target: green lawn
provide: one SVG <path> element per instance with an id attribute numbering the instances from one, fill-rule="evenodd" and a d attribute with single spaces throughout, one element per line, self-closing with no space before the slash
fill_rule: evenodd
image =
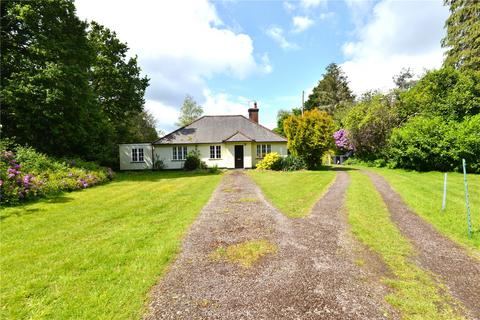
<path id="1" fill-rule="evenodd" d="M 473 228 L 474 232 L 472 238 L 468 238 L 467 229 L 465 199 L 463 175 L 458 173 L 448 173 L 447 194 L 447 203 L 445 212 L 441 212 L 442 199 L 443 195 L 443 184 L 444 174 L 440 172 L 432 172 L 422 173 L 411 171 L 367 168 L 378 173 L 385 177 L 392 187 L 395 190 L 401 195 L 404 200 L 415 212 L 435 226 L 440 232 L 461 244 L 465 245 L 474 256 L 480 257 L 480 175 L 469 174 L 467 177 L 469 188 L 471 213 Z"/>
<path id="2" fill-rule="evenodd" d="M 113 183 L 77 192 L 67 193 L 57 198 L 0 210 L 1 244 L 0 249 L 1 288 L 0 292 L 1 308 L 0 319 L 132 319 L 141 317 L 151 288 L 157 281 L 168 263 L 178 251 L 182 236 L 207 201 L 220 179 L 220 175 L 189 174 L 182 172 L 121 173 Z"/>
<path id="3" fill-rule="evenodd" d="M 346 205 L 348 210 L 348 220 L 351 225 L 353 234 L 382 258 L 393 274 L 392 277 L 382 279 L 393 291 L 385 297 L 388 302 L 400 311 L 405 319 L 457 319 L 450 306 L 451 298 L 445 295 L 428 273 L 410 261 L 409 257 L 415 253 L 409 241 L 402 236 L 397 228 L 392 222 L 388 211 L 381 197 L 367 176 L 359 172 L 350 172 L 351 178 L 351 183 L 348 189 Z"/>
<path id="4" fill-rule="evenodd" d="M 268 200 L 287 216 L 294 218 L 306 216 L 311 210 L 313 206 L 326 191 L 337 174 L 333 171 L 295 171 L 291 172 L 250 170 L 248 173 L 260 187 Z"/>

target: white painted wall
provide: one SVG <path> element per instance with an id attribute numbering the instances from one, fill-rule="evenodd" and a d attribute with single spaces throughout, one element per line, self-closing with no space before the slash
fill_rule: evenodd
<path id="1" fill-rule="evenodd" d="M 256 153 L 256 148 L 257 144 L 270 144 L 271 146 L 271 153 L 275 152 L 279 153 L 281 157 L 286 157 L 288 154 L 287 142 L 273 142 L 269 143 L 253 143 L 252 146 L 251 151 L 253 164 L 254 168 L 258 162 L 262 160 L 262 158 L 257 158 Z"/>
<path id="2" fill-rule="evenodd" d="M 200 157 L 202 161 L 206 163 L 208 167 L 212 167 L 216 165 L 220 168 L 235 168 L 234 153 L 235 145 L 242 145 L 244 148 L 244 168 L 253 168 L 260 159 L 256 158 L 256 147 L 257 143 L 245 142 L 227 142 L 229 143 L 215 144 L 207 144 L 187 145 L 187 151 L 189 152 L 196 149 L 200 151 Z M 172 159 L 173 155 L 172 148 L 178 145 L 154 145 L 154 162 L 158 159 L 163 161 L 166 169 L 179 169 L 183 168 L 184 161 Z M 287 156 L 287 143 L 277 142 L 261 144 L 270 144 L 272 147 L 272 152 L 276 152 L 283 156 Z M 210 159 L 210 147 L 212 145 L 214 146 L 221 145 L 221 159 Z"/>
<path id="3" fill-rule="evenodd" d="M 120 170 L 141 170 L 152 169 L 153 162 L 152 161 L 152 147 L 150 143 L 138 143 L 134 144 L 119 144 L 119 150 Z M 132 162 L 132 148 L 143 148 L 144 152 L 144 162 Z"/>
<path id="4" fill-rule="evenodd" d="M 148 143 L 139 143 L 135 144 L 123 144 L 119 145 L 120 164 L 120 170 L 139 170 L 152 169 L 154 161 L 162 160 L 165 165 L 165 169 L 182 169 L 184 164 L 184 160 L 173 160 L 173 155 L 172 148 L 178 145 L 157 145 L 153 146 L 153 160 L 152 157 L 152 146 Z M 234 168 L 235 164 L 234 153 L 235 145 L 242 145 L 244 148 L 244 168 L 254 168 L 258 162 L 263 159 L 256 157 L 256 150 L 257 142 L 230 142 L 218 144 L 209 144 L 187 145 L 187 152 L 197 149 L 200 153 L 201 160 L 206 163 L 208 167 L 212 167 L 216 165 L 220 168 Z M 271 144 L 271 152 L 276 152 L 283 156 L 287 156 L 287 143 L 279 142 L 274 142 L 270 143 L 257 143 L 259 144 Z M 131 150 L 134 148 L 144 148 L 144 162 L 132 162 Z M 210 159 L 210 145 L 216 146 L 221 145 L 221 159 Z"/>

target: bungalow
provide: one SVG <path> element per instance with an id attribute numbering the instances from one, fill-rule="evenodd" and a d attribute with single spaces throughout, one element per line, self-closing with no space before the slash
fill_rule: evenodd
<path id="1" fill-rule="evenodd" d="M 166 169 L 181 169 L 189 151 L 198 150 L 201 158 L 209 167 L 216 166 L 220 168 L 253 168 L 267 153 L 276 152 L 283 156 L 287 156 L 287 140 L 283 137 L 266 128 L 258 123 L 258 110 L 256 102 L 253 108 L 249 108 L 249 118 L 239 115 L 204 116 L 185 126 L 178 129 L 151 143 L 119 144 L 120 170 L 139 170 L 152 169 L 156 161 L 161 161 Z"/>

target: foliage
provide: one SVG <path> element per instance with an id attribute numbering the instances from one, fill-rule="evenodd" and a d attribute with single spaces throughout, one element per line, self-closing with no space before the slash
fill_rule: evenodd
<path id="1" fill-rule="evenodd" d="M 251 170 L 247 173 L 260 187 L 268 200 L 285 215 L 292 218 L 296 218 L 303 217 L 309 214 L 314 205 L 327 190 L 337 174 L 333 171 L 306 171 L 308 170 L 284 172 L 286 171 L 255 170 Z"/>
<path id="2" fill-rule="evenodd" d="M 468 70 L 479 72 L 480 68 L 480 2 L 468 0 L 444 0 L 445 4 L 450 7 L 450 15 L 445 24 L 447 32 L 446 36 L 442 41 L 442 47 L 447 48 L 446 57 L 444 64 L 448 66 L 452 66 L 459 69 Z"/>
<path id="3" fill-rule="evenodd" d="M 474 115 L 480 113 L 480 73 L 469 71 L 462 72 L 449 67 L 438 70 L 430 71 L 425 74 L 412 89 L 400 94 L 399 116 L 404 121 L 413 116 L 418 115 L 435 115 L 450 119 L 460 120 L 467 116 Z"/>
<path id="4" fill-rule="evenodd" d="M 108 168 L 104 168 L 92 163 L 88 163 L 77 159 L 73 159 L 62 161 L 58 161 L 51 158 L 28 147 L 17 147 L 15 152 L 5 149 L 1 149 L 0 162 L 0 200 L 2 204 L 10 205 L 14 205 L 26 200 L 42 196 L 47 196 L 61 192 L 87 188 L 107 181 L 113 179 L 113 172 Z"/>
<path id="5" fill-rule="evenodd" d="M 68 0 L 58 0 L 52 1 L 42 0 L 34 1 L 1 1 L 1 21 L 2 25 L 1 38 L 2 47 L 1 64 L 2 136 L 13 137 L 22 145 L 28 144 L 36 147 L 39 151 L 58 156 L 84 155 L 92 158 L 96 153 L 96 148 L 104 144 L 105 131 L 109 131 L 105 118 L 96 103 L 92 89 L 89 84 L 89 70 L 95 53 L 89 45 L 86 35 L 86 23 L 79 20 L 75 13 L 73 2 Z"/>
<path id="6" fill-rule="evenodd" d="M 143 142 L 156 140 L 158 136 L 155 128 L 155 120 L 151 114 L 144 110 L 144 94 L 149 82 L 148 78 L 140 75 L 141 71 L 137 64 L 137 57 L 131 57 L 127 59 L 128 46 L 120 41 L 114 32 L 96 22 L 92 22 L 89 27 L 88 35 L 88 41 L 96 54 L 90 70 L 90 82 L 98 104 L 107 118 L 112 131 L 111 142 L 105 156 L 105 162 L 113 163 L 118 157 L 117 143 Z"/>
<path id="7" fill-rule="evenodd" d="M 291 115 L 297 115 L 297 116 L 301 115 L 301 109 L 295 108 L 293 108 L 292 111 L 280 110 L 278 111 L 277 118 L 277 127 L 273 129 L 274 132 L 281 135 L 285 137 L 286 135 L 284 131 L 284 121 Z"/>
<path id="8" fill-rule="evenodd" d="M 263 159 L 259 162 L 257 163 L 256 167 L 257 169 L 266 170 L 280 170 L 282 166 L 282 157 L 277 152 L 273 152 L 265 155 Z"/>
<path id="9" fill-rule="evenodd" d="M 408 238 L 403 235 L 395 224 L 391 221 L 390 214 L 381 197 L 369 178 L 364 174 L 356 172 L 350 172 L 351 182 L 346 195 L 346 207 L 348 211 L 348 220 L 354 235 L 380 257 L 389 269 L 391 273 L 385 276 L 384 280 L 392 290 L 385 297 L 386 301 L 399 310 L 405 319 L 421 318 L 426 319 L 463 319 L 457 316 L 452 308 L 452 297 L 446 294 L 444 289 L 430 273 L 417 266 L 410 258 L 415 252 Z M 423 185 L 417 181 L 412 181 L 415 186 Z M 428 189 L 430 195 L 433 189 Z"/>
<path id="10" fill-rule="evenodd" d="M 20 145 L 29 145 L 44 153 L 58 157 L 81 157 L 88 160 L 95 160 L 112 166 L 118 163 L 118 143 L 137 141 L 151 141 L 157 137 L 152 119 L 144 110 L 144 93 L 149 79 L 141 77 L 136 57 L 127 58 L 128 47 L 117 39 L 115 33 L 93 21 L 87 30 L 88 25 L 76 16 L 74 4 L 72 0 L 50 0 L 24 1 L 8 0 L 1 2 L 1 41 L 2 45 L 1 64 L 2 136 L 14 138 Z"/>
<path id="11" fill-rule="evenodd" d="M 288 147 L 294 156 L 298 156 L 302 158 L 310 169 L 318 167 L 321 163 L 322 155 L 332 147 L 334 126 L 332 117 L 325 112 L 316 109 L 304 112 L 304 116 L 298 116 L 292 115 L 284 121 L 285 132 L 288 139 Z"/>
<path id="12" fill-rule="evenodd" d="M 200 160 L 200 151 L 198 150 L 191 150 L 187 155 L 186 159 L 184 163 L 184 170 L 191 171 L 199 169 L 204 169 L 206 168 L 206 164 Z"/>
<path id="13" fill-rule="evenodd" d="M 403 68 L 398 75 L 394 76 L 393 79 L 394 82 L 397 90 L 404 91 L 405 91 L 413 87 L 414 87 L 417 82 L 416 80 L 413 80 L 414 75 L 413 71 L 409 68 Z"/>
<path id="14" fill-rule="evenodd" d="M 348 151 L 353 150 L 353 145 L 351 141 L 350 140 L 348 131 L 344 129 L 340 129 L 333 134 L 334 141 L 336 146 L 341 150 L 344 151 Z"/>
<path id="15" fill-rule="evenodd" d="M 144 313 L 148 293 L 158 281 L 181 248 L 183 236 L 208 200 L 222 175 L 188 173 L 179 171 L 157 172 L 139 172 L 119 173 L 113 183 L 51 199 L 42 200 L 16 207 L 4 208 L 0 211 L 1 234 L 0 249 L 2 256 L 0 263 L 1 276 L 0 297 L 2 304 L 0 319 L 30 319 L 34 318 L 55 319 L 140 319 Z"/>
<path id="16" fill-rule="evenodd" d="M 426 117 L 420 116 L 413 118 L 402 127 L 394 130 L 390 139 L 387 153 L 389 161 L 396 167 L 402 168 L 413 169 L 420 171 L 436 170 L 443 171 L 461 170 L 461 159 L 465 158 L 467 162 L 469 171 L 480 172 L 480 115 L 477 115 L 460 123 L 452 121 L 446 121 L 440 117 Z"/>
<path id="17" fill-rule="evenodd" d="M 362 100 L 351 109 L 344 120 L 345 128 L 348 132 L 351 143 L 356 156 L 363 160 L 371 160 L 379 157 L 387 144 L 387 140 L 393 128 L 397 126 L 399 122 L 395 107 L 392 103 L 388 96 L 378 93 L 372 95 L 364 96 Z"/>
<path id="18" fill-rule="evenodd" d="M 282 158 L 281 166 L 281 170 L 284 171 L 294 171 L 307 169 L 307 166 L 305 162 L 302 158 L 295 156 L 291 155 L 287 155 L 289 156 Z"/>
<path id="19" fill-rule="evenodd" d="M 338 110 L 354 102 L 354 96 L 348 86 L 348 81 L 346 76 L 340 67 L 336 63 L 332 63 L 326 67 L 326 72 L 313 90 L 312 94 L 310 94 L 305 104 L 305 110 L 312 110 L 316 108 L 327 111 L 332 117 L 336 112 Z"/>
<path id="20" fill-rule="evenodd" d="M 192 97 L 187 95 L 180 110 L 180 115 L 178 121 L 175 125 L 182 127 L 187 125 L 191 123 L 203 115 L 203 108 L 194 101 Z"/>

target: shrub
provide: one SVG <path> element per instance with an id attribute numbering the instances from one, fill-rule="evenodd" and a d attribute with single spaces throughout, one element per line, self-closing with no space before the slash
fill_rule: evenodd
<path id="1" fill-rule="evenodd" d="M 200 152 L 197 150 L 193 150 L 188 153 L 188 154 L 184 163 L 184 170 L 191 171 L 199 169 L 206 169 L 206 164 L 201 161 L 200 158 Z"/>
<path id="2" fill-rule="evenodd" d="M 277 153 L 276 152 L 272 152 L 265 155 L 265 157 L 259 162 L 258 162 L 256 167 L 257 169 L 272 170 L 280 170 L 281 168 L 282 160 L 281 156 Z"/>
<path id="3" fill-rule="evenodd" d="M 302 158 L 291 155 L 288 155 L 288 156 L 282 159 L 281 168 L 284 171 L 294 171 L 307 169 L 307 166 L 305 162 Z"/>
<path id="4" fill-rule="evenodd" d="M 218 165 L 215 164 L 214 166 L 208 168 L 208 172 L 211 173 L 218 173 L 219 171 Z"/>
<path id="5" fill-rule="evenodd" d="M 110 168 L 103 168 L 94 163 L 89 163 L 80 159 L 76 159 L 59 161 L 40 153 L 29 147 L 11 146 L 9 147 L 15 151 L 10 151 L 5 148 L 7 144 L 0 143 L 2 149 L 0 155 L 0 202 L 4 205 L 14 205 L 26 200 L 36 197 L 49 195 L 64 191 L 69 191 L 87 188 L 100 183 L 113 179 L 114 173 Z"/>
<path id="6" fill-rule="evenodd" d="M 324 111 L 315 110 L 307 111 L 301 116 L 290 115 L 284 122 L 284 130 L 288 139 L 288 147 L 293 155 L 301 157 L 305 161 L 309 168 L 315 168 L 321 165 L 321 161 L 323 154 L 333 147 L 333 142 L 334 123 L 332 117 Z"/>
<path id="7" fill-rule="evenodd" d="M 470 172 L 480 172 L 480 114 L 466 119 L 462 122 L 450 121 L 446 121 L 441 117 L 433 117 L 429 118 L 420 116 L 411 119 L 401 128 L 395 129 L 390 138 L 387 153 L 389 162 L 395 167 L 410 169 L 414 169 L 420 171 L 437 170 L 442 171 L 461 171 L 461 159 L 465 158 Z"/>

